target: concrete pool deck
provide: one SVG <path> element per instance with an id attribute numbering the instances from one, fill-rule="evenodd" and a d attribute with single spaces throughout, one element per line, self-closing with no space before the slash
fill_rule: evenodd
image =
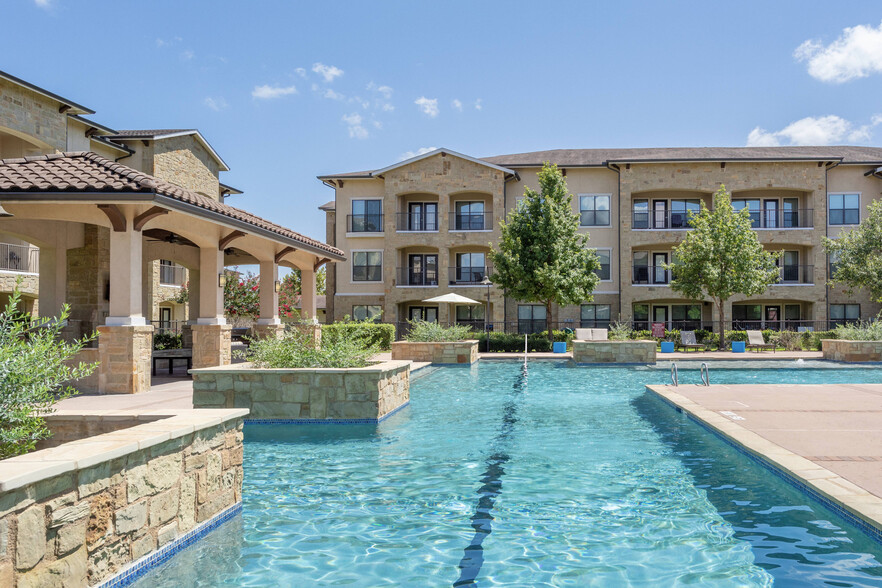
<path id="1" fill-rule="evenodd" d="M 683 385 L 676 387 L 661 385 L 646 386 L 648 390 L 690 415 L 770 465 L 798 479 L 822 496 L 863 520 L 882 534 L 882 384 L 821 384 L 763 385 Z"/>

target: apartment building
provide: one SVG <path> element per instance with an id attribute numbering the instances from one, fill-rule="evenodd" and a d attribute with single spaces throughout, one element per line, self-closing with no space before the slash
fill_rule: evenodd
<path id="1" fill-rule="evenodd" d="M 828 288 L 829 262 L 822 246 L 822 236 L 833 238 L 859 224 L 870 201 L 882 193 L 882 148 L 845 146 L 816 147 L 601 149 L 566 149 L 477 158 L 442 148 L 377 170 L 321 175 L 318 179 L 334 190 L 334 200 L 320 207 L 326 214 L 327 242 L 347 252 L 347 261 L 329 268 L 327 312 L 332 319 L 378 317 L 384 322 L 401 323 L 412 318 L 483 325 L 486 314 L 495 329 L 524 332 L 547 328 L 605 326 L 618 319 L 646 329 L 652 323 L 663 323 L 669 328 L 708 328 L 721 318 L 708 300 L 687 300 L 669 287 L 670 275 L 662 266 L 671 261 L 672 250 L 689 231 L 688 213 L 712 204 L 712 195 L 723 183 L 731 193 L 735 208 L 748 208 L 760 242 L 769 250 L 782 251 L 779 281 L 757 297 L 734 296 L 725 306 L 726 323 L 759 328 L 826 328 L 828 324 L 876 316 L 880 308 L 863 293 L 850 297 L 840 288 Z M 526 186 L 538 190 L 537 174 L 546 160 L 560 166 L 573 197 L 573 211 L 601 260 L 600 283 L 591 302 L 553 309 L 549 318 L 543 306 L 515 301 L 501 289 L 481 283 L 492 271 L 487 254 L 500 237 L 499 221 L 515 207 Z M 423 300 L 453 291 L 478 301 L 481 305 L 437 305 Z"/>

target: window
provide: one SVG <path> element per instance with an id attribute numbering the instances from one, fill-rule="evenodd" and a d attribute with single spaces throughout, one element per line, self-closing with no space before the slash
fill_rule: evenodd
<path id="1" fill-rule="evenodd" d="M 430 286 L 438 286 L 438 254 L 410 254 L 408 257 L 408 265 L 407 272 L 404 283 L 409 285 Z"/>
<path id="2" fill-rule="evenodd" d="M 484 217 L 484 203 L 479 201 L 473 202 L 457 202 L 455 206 L 455 223 L 454 221 L 455 230 L 484 230 L 485 226 Z"/>
<path id="3" fill-rule="evenodd" d="M 438 307 L 414 306 L 410 306 L 408 315 L 410 320 L 413 321 L 438 322 Z"/>
<path id="4" fill-rule="evenodd" d="M 634 326 L 635 330 L 647 330 L 649 327 L 649 304 L 636 304 L 633 306 Z"/>
<path id="5" fill-rule="evenodd" d="M 518 305 L 518 334 L 525 334 L 536 333 L 546 330 L 546 307 L 539 305 Z"/>
<path id="6" fill-rule="evenodd" d="M 632 284 L 649 284 L 649 252 L 643 251 L 635 251 L 633 254 L 633 269 Z"/>
<path id="7" fill-rule="evenodd" d="M 860 223 L 860 194 L 828 194 L 828 221 L 830 225 L 856 225 Z"/>
<path id="8" fill-rule="evenodd" d="M 408 204 L 408 213 L 407 217 L 406 230 L 411 231 L 438 231 L 438 216 L 437 218 L 438 207 L 438 203 L 414 203 L 412 202 Z"/>
<path id="9" fill-rule="evenodd" d="M 732 305 L 732 317 L 734 329 L 762 329 L 762 305 L 753 304 Z"/>
<path id="10" fill-rule="evenodd" d="M 677 229 L 690 228 L 689 219 L 692 215 L 697 215 L 700 211 L 700 201 L 697 199 L 689 199 L 685 200 L 672 200 L 670 210 L 670 228 Z"/>
<path id="11" fill-rule="evenodd" d="M 840 256 L 840 251 L 835 251 L 830 253 L 829 258 L 829 263 L 828 278 L 832 278 L 836 271 Z"/>
<path id="12" fill-rule="evenodd" d="M 485 253 L 458 253 L 456 256 L 456 263 L 455 272 L 453 278 L 453 283 L 466 283 L 473 284 L 480 283 L 486 274 L 485 257 Z"/>
<path id="13" fill-rule="evenodd" d="M 610 226 L 610 195 L 580 195 L 579 199 L 580 205 L 580 226 Z"/>
<path id="14" fill-rule="evenodd" d="M 671 312 L 672 328 L 683 330 L 696 330 L 701 328 L 701 305 L 695 304 L 690 305 L 672 305 Z"/>
<path id="15" fill-rule="evenodd" d="M 600 263 L 600 268 L 594 272 L 603 281 L 611 281 L 611 251 L 607 249 L 599 249 L 595 251 Z"/>
<path id="16" fill-rule="evenodd" d="M 352 211 L 350 227 L 350 232 L 383 232 L 382 205 L 382 200 L 352 200 Z"/>
<path id="17" fill-rule="evenodd" d="M 831 327 L 834 326 L 856 322 L 860 320 L 860 304 L 830 304 L 830 317 Z"/>
<path id="18" fill-rule="evenodd" d="M 382 251 L 354 251 L 352 259 L 352 277 L 353 281 L 361 281 L 378 282 L 382 281 Z"/>
<path id="19" fill-rule="evenodd" d="M 580 311 L 580 328 L 608 328 L 610 323 L 610 305 L 596 304 L 582 304 Z"/>
<path id="20" fill-rule="evenodd" d="M 781 280 L 784 282 L 800 282 L 799 251 L 785 251 L 783 255 L 780 259 L 781 270 Z"/>
<path id="21" fill-rule="evenodd" d="M 478 325 L 483 325 L 485 316 L 485 309 L 483 305 L 472 305 L 468 306 L 457 306 L 455 311 L 456 321 L 457 324 L 469 325 L 473 326 Z"/>
<path id="22" fill-rule="evenodd" d="M 782 221 L 782 225 L 786 228 L 792 228 L 800 226 L 799 218 L 798 199 L 796 198 L 783 198 Z"/>
<path id="23" fill-rule="evenodd" d="M 749 214 L 754 226 L 760 227 L 761 216 L 760 201 L 759 199 L 741 199 L 737 200 L 732 200 L 733 209 L 737 212 L 744 208 L 749 209 Z"/>
<path id="24" fill-rule="evenodd" d="M 649 229 L 649 205 L 648 200 L 635 200 L 633 204 L 632 221 L 632 228 L 637 229 Z"/>
<path id="25" fill-rule="evenodd" d="M 372 320 L 376 320 L 380 318 L 382 314 L 382 306 L 376 305 L 352 305 L 352 318 L 357 321 Z"/>

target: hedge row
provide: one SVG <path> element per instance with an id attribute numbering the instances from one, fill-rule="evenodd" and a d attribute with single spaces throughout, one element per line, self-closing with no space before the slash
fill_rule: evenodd
<path id="1" fill-rule="evenodd" d="M 382 350 L 388 350 L 395 339 L 395 326 L 391 324 L 364 322 L 350 322 L 348 323 L 335 323 L 322 326 L 322 339 L 331 343 L 336 342 L 343 336 L 354 336 L 363 340 L 367 346 L 374 345 Z"/>
<path id="2" fill-rule="evenodd" d="M 524 352 L 524 335 L 513 333 L 490 332 L 490 352 Z M 530 352 L 548 352 L 552 350 L 548 337 L 547 330 L 539 333 L 532 333 L 527 336 L 527 344 Z M 553 333 L 555 342 L 568 342 L 572 340 L 574 334 L 555 329 Z M 487 349 L 487 333 L 477 333 L 479 344 L 478 350 L 484 353 Z"/>

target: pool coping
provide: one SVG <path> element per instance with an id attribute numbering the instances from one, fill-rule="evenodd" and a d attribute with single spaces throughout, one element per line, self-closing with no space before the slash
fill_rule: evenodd
<path id="1" fill-rule="evenodd" d="M 882 499 L 848 480 L 816 463 L 776 444 L 676 392 L 669 385 L 647 385 L 646 389 L 676 411 L 684 414 L 694 422 L 720 438 L 791 485 L 804 492 L 855 526 L 877 543 L 882 544 Z"/>

